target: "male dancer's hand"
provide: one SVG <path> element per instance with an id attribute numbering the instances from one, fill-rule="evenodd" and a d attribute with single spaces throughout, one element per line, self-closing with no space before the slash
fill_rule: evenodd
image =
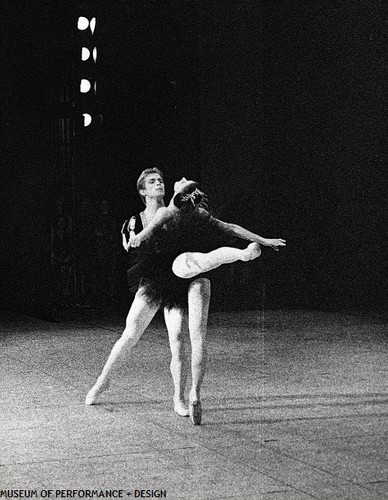
<path id="1" fill-rule="evenodd" d="M 135 231 L 131 231 L 130 234 L 129 242 L 128 243 L 129 247 L 134 248 L 136 248 L 140 246 L 141 244 L 141 239 L 133 232 Z"/>

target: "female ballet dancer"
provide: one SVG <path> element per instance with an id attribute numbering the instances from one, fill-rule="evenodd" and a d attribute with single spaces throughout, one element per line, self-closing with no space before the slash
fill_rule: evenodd
<path id="1" fill-rule="evenodd" d="M 285 240 L 264 238 L 237 225 L 223 222 L 211 216 L 209 212 L 201 206 L 204 195 L 199 189 L 196 182 L 183 178 L 174 184 L 174 195 L 168 206 L 160 208 L 151 222 L 137 235 L 133 220 L 123 226 L 123 247 L 129 249 L 153 243 L 153 250 L 149 255 L 145 252 L 139 262 L 140 273 L 144 280 L 145 292 L 151 300 L 159 296 L 170 297 L 177 293 L 175 300 L 184 294 L 184 282 L 200 275 L 205 278 L 207 272 L 223 264 L 231 263 L 238 260 L 247 261 L 257 258 L 261 253 L 260 245 L 268 246 L 277 251 L 286 244 Z M 198 391 L 190 394 L 190 413 L 193 423 L 200 423 L 202 409 Z M 253 242 L 243 250 L 229 245 L 237 245 L 236 237 Z M 202 344 L 201 352 L 206 349 Z M 197 399 L 193 401 L 193 393 Z"/>

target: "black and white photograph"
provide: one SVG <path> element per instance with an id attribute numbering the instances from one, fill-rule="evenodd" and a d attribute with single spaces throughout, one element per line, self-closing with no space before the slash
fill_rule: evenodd
<path id="1" fill-rule="evenodd" d="M 219 500 L 375 500 L 388 498 L 388 380 L 386 144 L 385 90 L 386 60 L 386 27 L 382 0 L 205 0 L 33 0 L 2 0 L 0 7 L 1 168 L 0 203 L 0 500 L 120 499 Z"/>

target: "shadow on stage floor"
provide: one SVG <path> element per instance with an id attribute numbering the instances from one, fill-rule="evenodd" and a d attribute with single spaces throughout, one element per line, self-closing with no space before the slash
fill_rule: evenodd
<path id="1" fill-rule="evenodd" d="M 113 312 L 109 315 L 87 310 L 70 315 L 60 323 L 52 323 L 7 312 L 1 323 L 0 482 L 0 490 L 36 490 L 38 497 L 43 498 L 46 490 L 53 490 L 52 498 L 84 498 L 88 490 L 121 490 L 124 498 L 146 497 L 139 490 L 150 490 L 148 498 L 165 494 L 168 499 L 298 499 L 316 498 L 339 499 L 372 499 L 388 497 L 387 457 L 388 373 L 387 324 L 380 314 L 280 310 L 274 311 L 217 312 L 210 315 L 208 336 L 209 356 L 207 373 L 203 388 L 203 426 L 193 426 L 188 418 L 178 417 L 172 410 L 172 385 L 169 370 L 170 358 L 166 332 L 161 317 L 155 319 L 138 344 L 131 359 L 117 375 L 109 391 L 102 395 L 99 404 L 89 407 L 84 405 L 85 395 L 97 377 L 124 324 L 124 316 Z M 82 490 L 77 493 L 56 490 Z"/>

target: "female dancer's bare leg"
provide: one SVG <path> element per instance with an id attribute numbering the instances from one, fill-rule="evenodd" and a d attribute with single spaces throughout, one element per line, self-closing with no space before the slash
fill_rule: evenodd
<path id="1" fill-rule="evenodd" d="M 188 297 L 189 331 L 192 351 L 191 358 L 192 385 L 189 398 L 189 406 L 191 421 L 198 426 L 201 422 L 202 409 L 200 399 L 200 393 L 206 367 L 206 338 L 208 314 L 210 299 L 210 281 L 205 278 L 200 278 L 189 284 Z"/>
<path id="2" fill-rule="evenodd" d="M 165 308 L 164 313 L 165 321 L 168 332 L 171 352 L 172 357 L 170 366 L 174 387 L 174 411 L 179 415 L 184 417 L 189 416 L 189 410 L 184 400 L 184 396 L 185 384 L 187 379 L 188 369 L 188 364 L 185 349 L 185 336 L 187 329 L 187 315 L 182 309 L 178 308 L 169 309 Z"/>
<path id="3" fill-rule="evenodd" d="M 127 360 L 132 348 L 134 347 L 149 324 L 155 315 L 161 305 L 150 303 L 140 289 L 139 289 L 135 296 L 126 319 L 126 325 L 121 337 L 115 344 L 102 371 L 95 384 L 91 389 L 88 394 L 85 401 L 85 405 L 91 405 L 95 403 L 97 397 L 104 391 L 108 390 L 112 374 L 123 361 Z"/>
<path id="4" fill-rule="evenodd" d="M 249 244 L 246 249 L 239 249 L 231 247 L 221 247 L 208 253 L 188 252 L 181 254 L 174 260 L 172 267 L 174 274 L 181 278 L 191 278 L 201 273 L 207 272 L 224 264 L 227 264 L 235 262 L 239 260 L 246 261 L 255 259 L 261 255 L 261 250 L 259 244 L 254 242 Z"/>

